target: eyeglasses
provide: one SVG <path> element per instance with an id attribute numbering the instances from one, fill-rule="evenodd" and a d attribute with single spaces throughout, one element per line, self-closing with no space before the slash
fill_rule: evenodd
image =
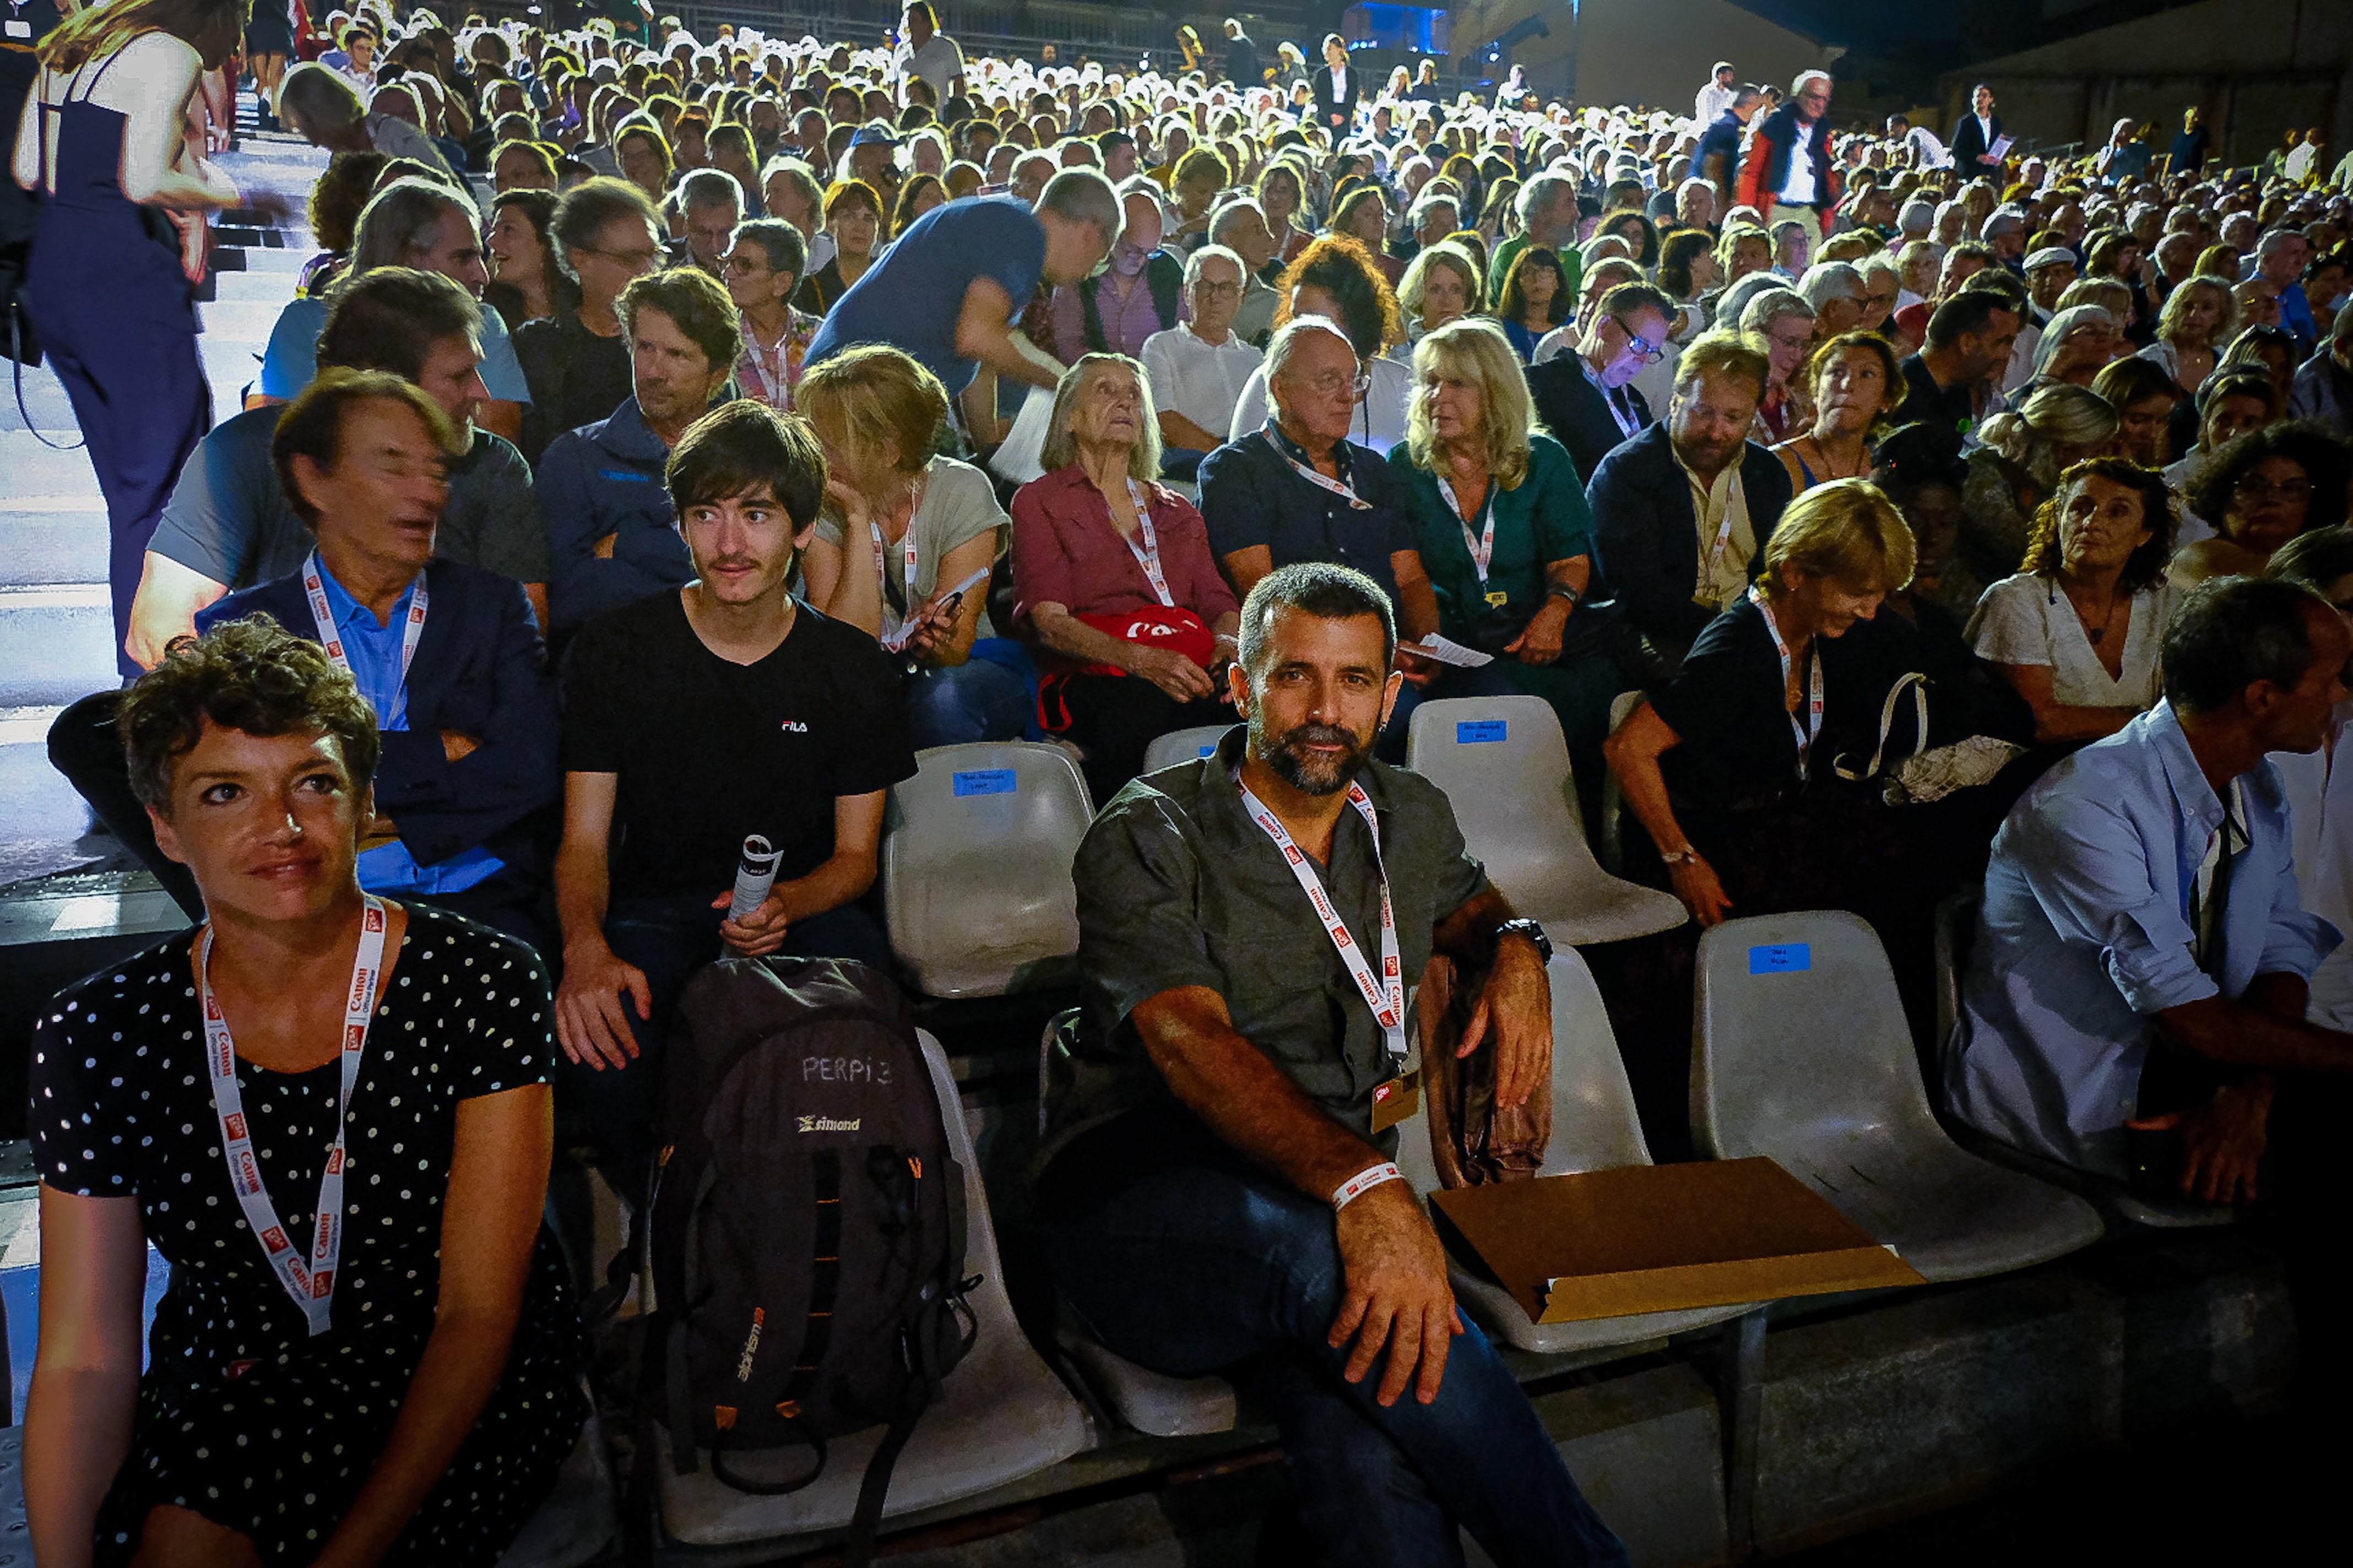
<path id="1" fill-rule="evenodd" d="M 621 251 L 588 247 L 588 253 L 632 268 L 641 269 L 654 266 L 660 257 L 660 250 L 651 247 Z"/>
<path id="2" fill-rule="evenodd" d="M 1625 326 L 1623 322 L 1618 322 L 1620 329 L 1625 335 L 1628 353 L 1638 358 L 1645 364 L 1655 363 L 1663 358 L 1663 346 L 1652 342 Z"/>
<path id="3" fill-rule="evenodd" d="M 2295 502 L 2307 501 L 2315 489 L 2309 479 L 2296 479 L 2274 483 L 2258 475 L 2249 474 L 2239 478 L 2233 488 L 2233 493 L 2241 499 L 2253 501 L 2274 500 Z"/>
<path id="4" fill-rule="evenodd" d="M 1244 289 L 1241 282 L 1217 282 L 1203 280 L 1196 282 L 1195 289 L 1201 294 L 1209 299 L 1217 299 L 1238 295 Z"/>
<path id="5" fill-rule="evenodd" d="M 1304 383 L 1309 391 L 1320 396 L 1332 397 L 1345 393 L 1353 397 L 1361 397 L 1371 387 L 1370 374 L 1359 373 L 1352 377 L 1345 377 L 1337 374 L 1327 374 Z"/>

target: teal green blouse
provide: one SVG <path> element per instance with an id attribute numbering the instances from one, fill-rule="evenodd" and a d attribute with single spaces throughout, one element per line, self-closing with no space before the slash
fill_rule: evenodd
<path id="1" fill-rule="evenodd" d="M 1472 625 L 1486 607 L 1485 594 L 1499 591 L 1507 595 L 1511 614 L 1523 620 L 1540 607 L 1546 586 L 1546 567 L 1548 563 L 1592 554 L 1592 525 L 1584 492 L 1568 453 L 1549 436 L 1535 433 L 1528 472 L 1515 489 L 1491 488 L 1495 540 L 1486 584 L 1481 584 L 1462 525 L 1450 507 L 1432 473 L 1413 464 L 1407 442 L 1390 449 L 1388 459 L 1405 487 L 1423 565 L 1435 588 L 1444 636 L 1467 644 Z M 1484 527 L 1484 520 L 1475 515 L 1470 520 L 1474 531 Z"/>

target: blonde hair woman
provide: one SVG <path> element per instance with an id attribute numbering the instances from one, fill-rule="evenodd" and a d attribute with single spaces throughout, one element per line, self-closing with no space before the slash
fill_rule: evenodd
<path id="1" fill-rule="evenodd" d="M 1141 363 L 1124 354 L 1088 353 L 1068 368 L 1058 385 L 1041 461 L 1047 472 L 1018 491 L 1013 503 L 1014 615 L 1040 657 L 1039 713 L 1045 727 L 1078 744 L 1092 798 L 1104 803 L 1139 772 L 1150 740 L 1168 731 L 1233 720 L 1220 672 L 1235 652 L 1240 604 L 1218 568 L 1201 515 L 1190 502 L 1157 483 L 1161 445 L 1147 377 Z"/>
<path id="2" fill-rule="evenodd" d="M 2156 362 L 2171 375 L 2185 395 L 2194 395 L 2218 366 L 2219 352 L 2216 345 L 2227 340 L 2237 320 L 2238 305 L 2231 281 L 2208 275 L 2194 275 L 2176 287 L 2167 297 L 2158 318 L 2156 341 L 2138 352 L 2137 357 Z"/>
<path id="3" fill-rule="evenodd" d="M 1623 684 L 1617 666 L 1588 635 L 1597 613 L 1581 605 L 1592 581 L 1592 525 L 1582 486 L 1567 449 L 1535 426 L 1530 393 L 1516 353 L 1495 322 L 1479 318 L 1454 322 L 1423 337 L 1413 353 L 1414 386 L 1407 439 L 1390 451 L 1388 462 L 1405 491 L 1423 566 L 1437 595 L 1440 635 L 1495 657 L 1482 670 L 1447 673 L 1448 694 L 1505 690 L 1539 696 L 1554 708 L 1570 746 L 1572 771 L 1598 807 L 1600 745 L 1610 703 Z"/>
<path id="4" fill-rule="evenodd" d="M 1451 240 L 1443 240 L 1421 249 L 1406 271 L 1398 291 L 1398 301 L 1408 316 L 1411 336 L 1415 341 L 1441 327 L 1483 310 L 1483 285 L 1477 264 L 1466 249 Z"/>
<path id="5" fill-rule="evenodd" d="M 1939 597 L 1958 610 L 1959 579 L 1965 573 L 1970 593 L 2015 574 L 2024 556 L 2034 516 L 2068 468 L 2106 447 L 2121 425 L 2117 410 L 2086 387 L 2052 382 L 2029 392 L 2018 411 L 1995 414 L 1979 429 L 1982 445 L 1969 453 L 1963 494 L 1964 510 L 1957 553 L 1961 573 L 1947 571 Z"/>
<path id="6" fill-rule="evenodd" d="M 1028 662 L 1017 645 L 997 637 L 987 612 L 989 575 L 1009 527 L 986 473 L 934 449 L 949 405 L 943 385 L 929 370 L 896 348 L 862 344 L 807 370 L 795 393 L 795 405 L 825 446 L 828 500 L 803 561 L 807 602 L 827 616 L 856 625 L 907 659 L 905 695 L 911 742 L 915 748 L 1018 737 L 1027 714 Z"/>
<path id="7" fill-rule="evenodd" d="M 1703 926 L 1737 916 L 1802 908 L 1846 908 L 1873 918 L 1875 900 L 1902 894 L 1928 908 L 1935 897 L 1917 877 L 1888 874 L 1905 825 L 1892 810 L 1857 811 L 1852 801 L 1820 789 L 1833 777 L 1832 745 L 1822 742 L 1825 722 L 1840 721 L 1846 735 L 1874 731 L 1886 690 L 1879 659 L 1841 645 L 1845 634 L 1912 578 L 1915 541 L 1894 504 L 1867 479 L 1846 479 L 1818 485 L 1789 503 L 1770 536 L 1757 584 L 1702 633 L 1671 682 L 1650 696 L 1609 739 L 1605 752 L 1678 897 Z"/>

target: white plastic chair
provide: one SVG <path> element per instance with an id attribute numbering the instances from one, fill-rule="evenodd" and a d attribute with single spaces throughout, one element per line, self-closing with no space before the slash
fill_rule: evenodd
<path id="1" fill-rule="evenodd" d="M 1772 1157 L 1933 1282 L 1989 1276 L 2047 1261 L 2098 1240 L 2104 1230 L 2096 1210 L 2074 1194 L 1963 1151 L 1933 1118 L 1886 954 L 1865 921 L 1845 911 L 1810 911 L 1729 921 L 1704 932 L 1698 952 L 1692 1118 L 1697 1146 L 1713 1158 Z"/>
<path id="2" fill-rule="evenodd" d="M 614 1543 L 618 1532 L 618 1521 L 601 1427 L 592 1412 L 574 1452 L 560 1470 L 553 1491 L 499 1560 L 499 1568 L 579 1568 L 601 1559 Z"/>
<path id="3" fill-rule="evenodd" d="M 1553 1041 L 1552 1131 L 1539 1173 L 1547 1175 L 1652 1163 L 1602 998 L 1582 957 L 1566 946 L 1556 951 L 1548 967 L 1552 994 Z M 1462 1260 L 1449 1258 L 1458 1300 L 1492 1332 L 1517 1349 L 1550 1355 L 1632 1344 L 1725 1321 L 1753 1310 L 1751 1305 L 1723 1306 L 1560 1323 L 1537 1323 L 1508 1291 Z M 1401 1125 L 1397 1163 L 1416 1191 L 1425 1196 L 1438 1188 L 1426 1112 Z"/>
<path id="4" fill-rule="evenodd" d="M 1079 939 L 1072 858 L 1093 814 L 1089 794 L 1075 763 L 1058 747 L 1023 742 L 984 742 L 928 749 L 917 753 L 917 775 L 894 787 L 880 853 L 886 922 L 893 952 L 923 994 L 938 998 L 990 996 L 1060 984 L 1070 978 Z"/>
<path id="5" fill-rule="evenodd" d="M 2156 1229 L 2205 1228 L 2236 1223 L 2234 1208 L 2186 1200 L 2152 1200 L 2135 1194 L 2124 1184 L 2017 1149 L 1948 1115 L 1947 1120 L 1961 1144 L 1993 1161 L 2084 1195 L 2105 1214 L 2127 1224 Z M 1960 994 L 1980 910 L 1982 889 L 1974 887 L 1947 897 L 1936 911 L 1936 1070 L 1934 1081 L 1941 1088 L 1956 1046 L 1960 1013 Z"/>
<path id="6" fill-rule="evenodd" d="M 1183 763 L 1192 762 L 1209 755 L 1232 726 L 1228 724 L 1194 727 L 1170 732 L 1155 738 L 1146 748 L 1142 771 L 1146 773 Z"/>
<path id="7" fill-rule="evenodd" d="M 967 1298 L 978 1321 L 975 1347 L 946 1378 L 943 1400 L 923 1414 L 896 1463 L 883 1515 L 885 1521 L 987 1491 L 1066 1459 L 1090 1445 L 1090 1422 L 1078 1402 L 1033 1351 L 1011 1311 L 976 1154 L 944 1053 L 927 1030 L 918 1033 L 944 1117 L 950 1152 L 963 1166 L 967 1234 L 965 1273 L 982 1281 Z M 670 1541 L 701 1547 L 770 1542 L 781 1557 L 816 1544 L 789 1545 L 786 1539 L 836 1532 L 849 1524 L 864 1468 L 882 1434 L 881 1427 L 832 1441 L 822 1475 L 801 1490 L 770 1498 L 742 1493 L 713 1478 L 706 1463 L 686 1476 L 676 1472 L 666 1431 L 658 1427 L 649 1462 L 657 1467 L 659 1516 Z"/>
<path id="8" fill-rule="evenodd" d="M 1149 1436 L 1169 1437 L 1229 1431 L 1236 1424 L 1238 1405 L 1234 1385 L 1220 1376 L 1182 1378 L 1152 1371 L 1114 1353 L 1088 1335 L 1071 1311 L 1060 1310 L 1054 1337 L 1100 1401 L 1126 1426 Z M 1038 1131 L 1041 1141 L 1048 1131 L 1048 1109 L 1063 1030 L 1078 1015 L 1072 1008 L 1050 1019 L 1042 1031 L 1039 1047 Z"/>
<path id="9" fill-rule="evenodd" d="M 1598 864 L 1581 827 L 1565 740 L 1551 706 L 1533 696 L 1511 695 L 1493 698 L 1441 700 L 1421 703 L 1410 717 L 1408 765 L 1445 790 L 1468 846 L 1519 913 L 1543 921 L 1556 942 L 1565 945 L 1618 941 L 1672 930 L 1689 917 L 1674 896 L 1611 876 Z"/>

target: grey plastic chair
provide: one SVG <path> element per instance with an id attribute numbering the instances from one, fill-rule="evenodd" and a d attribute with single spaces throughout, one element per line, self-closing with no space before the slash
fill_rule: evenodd
<path id="1" fill-rule="evenodd" d="M 604 1557 L 617 1539 L 618 1521 L 601 1427 L 592 1413 L 574 1453 L 561 1468 L 553 1492 L 499 1560 L 499 1568 L 581 1568 Z"/>
<path id="2" fill-rule="evenodd" d="M 1211 753 L 1232 725 L 1209 725 L 1185 729 L 1156 737 L 1146 748 L 1142 771 L 1147 773 L 1182 763 L 1192 762 Z"/>
<path id="3" fill-rule="evenodd" d="M 1606 1010 L 1587 964 L 1572 948 L 1557 949 L 1548 967 L 1552 994 L 1553 1039 L 1552 1134 L 1539 1173 L 1553 1174 L 1652 1163 Z M 1725 1321 L 1753 1310 L 1751 1305 L 1732 1305 L 1552 1324 L 1536 1322 L 1509 1292 L 1462 1260 L 1449 1260 L 1457 1298 L 1496 1336 L 1522 1351 L 1556 1354 L 1628 1345 Z M 1438 1187 L 1426 1113 L 1401 1124 L 1397 1163 L 1417 1192 L 1426 1195 Z"/>
<path id="4" fill-rule="evenodd" d="M 1055 1339 L 1097 1398 L 1126 1426 L 1149 1436 L 1169 1437 L 1231 1431 L 1237 1420 L 1237 1394 L 1231 1383 L 1220 1377 L 1181 1378 L 1154 1372 L 1116 1354 L 1094 1341 L 1068 1309 L 1058 1311 Z M 1039 1050 L 1038 1131 L 1041 1141 L 1048 1129 L 1048 1101 L 1067 1058 L 1060 1044 L 1064 1029 L 1079 1012 L 1071 1008 L 1049 1020 L 1041 1035 Z"/>
<path id="5" fill-rule="evenodd" d="M 987 742 L 928 749 L 917 753 L 918 774 L 893 788 L 881 849 L 880 874 L 892 949 L 923 994 L 943 998 L 990 996 L 1062 984 L 1071 978 L 1079 937 L 1071 860 L 1093 814 L 1086 787 L 1075 763 L 1058 747 L 1021 742 Z"/>
<path id="6" fill-rule="evenodd" d="M 1469 847 L 1519 913 L 1539 919 L 1561 945 L 1610 942 L 1671 930 L 1688 920 L 1684 906 L 1674 896 L 1611 876 L 1599 865 L 1581 828 L 1565 741 L 1551 706 L 1536 697 L 1515 696 L 1430 700 L 1414 710 L 1409 734 L 1409 765 L 1445 790 Z"/>
<path id="7" fill-rule="evenodd" d="M 1959 1142 L 1986 1158 L 2084 1195 L 2107 1216 L 2126 1224 L 2156 1229 L 2203 1228 L 2234 1224 L 2238 1216 L 2233 1208 L 2183 1200 L 2151 1200 L 2135 1194 L 2124 1184 L 2022 1151 L 1966 1124 L 1951 1114 L 1948 1102 L 1946 1120 Z M 1980 910 L 1982 888 L 1972 886 L 1942 900 L 1936 912 L 1936 1057 L 1934 1082 L 1941 1091 L 1957 1045 L 1961 987 Z"/>
<path id="8" fill-rule="evenodd" d="M 1704 932 L 1699 946 L 1691 1113 L 1697 1146 L 1713 1158 L 1772 1157 L 1933 1282 L 1981 1277 L 2045 1262 L 2098 1240 L 2104 1229 L 2097 1213 L 2079 1196 L 1966 1152 L 1937 1124 L 1929 1107 L 1891 969 L 1877 937 L 1862 919 L 1843 911 L 1810 911 L 1729 921 Z"/>
<path id="9" fill-rule="evenodd" d="M 1090 1446 L 1091 1425 L 1082 1407 L 1031 1348 L 1010 1308 L 979 1165 L 949 1066 L 936 1038 L 918 1032 L 944 1120 L 949 1149 L 965 1172 L 967 1237 L 965 1272 L 981 1282 L 967 1299 L 978 1321 L 975 1347 L 946 1379 L 943 1400 L 923 1415 L 896 1464 L 884 1512 L 885 1521 L 973 1496 L 1058 1463 Z M 823 1473 L 808 1486 L 787 1495 L 763 1497 L 740 1492 L 712 1477 L 707 1464 L 681 1477 L 670 1458 L 667 1433 L 657 1427 L 654 1454 L 661 1525 L 670 1540 L 697 1547 L 771 1542 L 780 1557 L 818 1544 L 813 1537 L 843 1530 L 850 1521 L 862 1473 L 883 1431 L 879 1427 L 832 1442 Z M 744 1456 L 738 1463 L 751 1469 L 758 1456 Z"/>

